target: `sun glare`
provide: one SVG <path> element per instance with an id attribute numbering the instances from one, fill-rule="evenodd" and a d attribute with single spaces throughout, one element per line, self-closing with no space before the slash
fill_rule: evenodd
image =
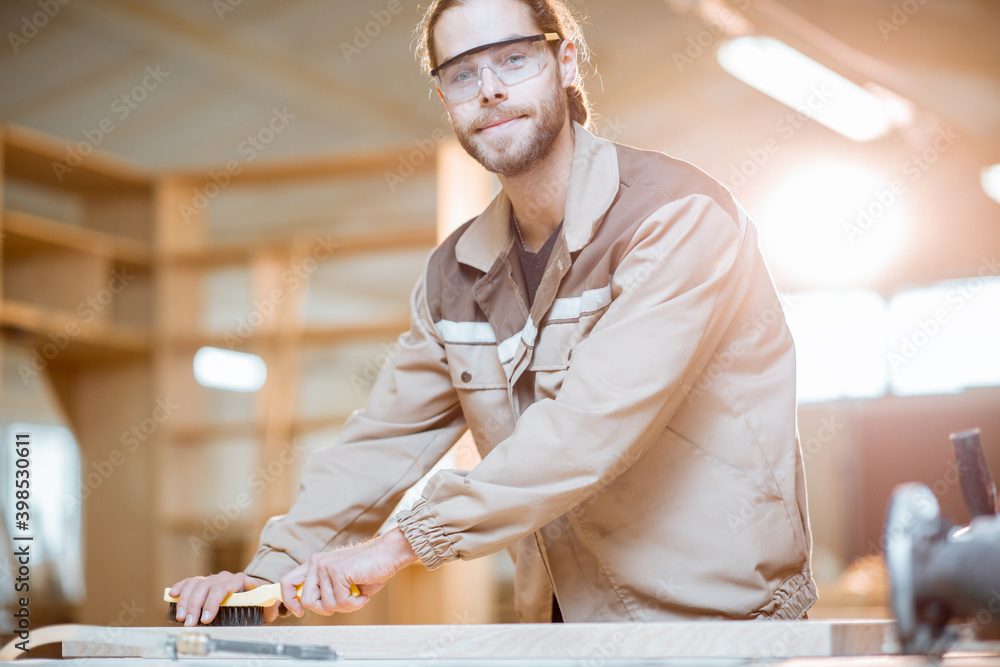
<path id="1" fill-rule="evenodd" d="M 761 243 L 766 259 L 779 272 L 806 288 L 865 287 L 890 265 L 903 248 L 907 237 L 909 214 L 903 192 L 876 170 L 859 163 L 844 161 L 818 161 L 801 167 L 774 186 L 770 194 L 754 217 L 761 231 Z"/>

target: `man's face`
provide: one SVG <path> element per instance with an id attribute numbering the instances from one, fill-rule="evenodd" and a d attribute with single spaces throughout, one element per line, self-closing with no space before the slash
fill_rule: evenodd
<path id="1" fill-rule="evenodd" d="M 468 153 L 488 170 L 506 176 L 517 176 L 527 171 L 531 165 L 548 154 L 556 137 L 568 122 L 566 97 L 559 64 L 547 46 L 545 66 L 538 75 L 511 86 L 505 86 L 490 69 L 483 68 L 481 89 L 476 97 L 459 102 L 445 101 L 458 140 Z M 437 62 L 443 62 L 456 55 L 474 47 L 516 37 L 535 35 L 541 32 L 533 23 L 526 7 L 516 0 L 469 0 L 466 4 L 447 10 L 439 19 L 435 29 Z"/>

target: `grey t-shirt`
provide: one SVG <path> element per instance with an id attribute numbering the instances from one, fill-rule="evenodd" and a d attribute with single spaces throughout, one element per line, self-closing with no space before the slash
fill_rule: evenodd
<path id="1" fill-rule="evenodd" d="M 535 254 L 526 250 L 518 235 L 517 229 L 513 229 L 516 238 L 515 244 L 522 269 L 527 283 L 529 308 L 533 305 L 535 294 L 542 278 L 553 248 L 561 230 L 562 222 Z"/>

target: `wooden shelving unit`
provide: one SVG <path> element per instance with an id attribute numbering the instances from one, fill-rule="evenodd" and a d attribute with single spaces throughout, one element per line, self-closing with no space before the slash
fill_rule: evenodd
<path id="1" fill-rule="evenodd" d="M 241 475 L 264 475 L 266 485 L 236 484 L 222 491 L 203 508 L 162 508 L 155 521 L 163 542 L 159 552 L 167 555 L 156 569 L 166 581 L 209 570 L 229 557 L 232 567 L 241 567 L 254 552 L 260 530 L 268 517 L 285 512 L 296 497 L 305 451 L 296 452 L 293 464 L 284 465 L 291 444 L 336 431 L 350 413 L 334 400 L 323 414 L 302 411 L 303 356 L 313 353 L 334 353 L 343 346 L 391 343 L 410 326 L 405 300 L 398 316 L 330 321 L 311 321 L 306 314 L 313 271 L 292 288 L 281 280 L 288 270 L 315 257 L 320 265 L 414 250 L 429 252 L 438 241 L 434 216 L 396 232 L 327 234 L 312 231 L 307 223 L 288 225 L 298 230 L 287 237 L 262 241 L 211 243 L 209 229 L 213 206 L 204 207 L 192 216 L 191 207 L 181 208 L 192 192 L 204 190 L 218 169 L 165 175 L 158 182 L 157 302 L 159 327 L 155 349 L 162 393 L 186 397 L 179 416 L 166 426 L 160 468 L 166 470 L 172 457 L 191 456 L 220 472 L 236 451 L 242 452 Z M 450 622 L 454 610 L 445 601 L 460 584 L 448 582 L 448 572 L 428 573 L 421 568 L 411 568 L 395 579 L 371 606 L 359 614 L 332 618 L 329 622 L 364 623 Z M 194 352 L 203 345 L 257 353 L 266 362 L 269 376 L 263 388 L 251 397 L 232 398 L 248 414 L 242 419 L 223 418 L 207 409 L 212 391 L 196 386 L 191 377 L 190 364 Z M 345 177 L 380 176 L 398 165 L 398 152 L 280 165 L 270 164 L 240 171 L 219 197 Z M 275 307 L 248 332 L 208 330 L 198 322 L 207 300 L 206 282 L 214 272 L 236 270 L 248 273 L 254 303 L 271 300 Z M 241 492 L 250 497 L 250 505 L 228 513 Z M 166 484 L 181 487 L 185 480 L 165 480 Z M 208 549 L 191 548 L 203 538 Z M 324 435 L 322 444 L 333 444 L 332 436 Z M 212 525 L 223 528 L 213 540 Z M 415 599 L 424 599 L 427 604 L 413 605 Z"/>
<path id="2" fill-rule="evenodd" d="M 305 222 L 274 226 L 294 230 L 272 240 L 212 242 L 209 223 L 216 200 L 191 215 L 191 192 L 204 188 L 220 170 L 154 174 L 94 152 L 68 170 L 61 166 L 72 146 L 17 127 L 0 127 L 0 195 L 23 188 L 64 203 L 65 219 L 46 209 L 5 205 L 0 220 L 0 322 L 4 337 L 27 342 L 41 353 L 54 340 L 68 340 L 45 364 L 80 445 L 84 472 L 110 457 L 139 427 L 141 444 L 125 453 L 125 462 L 88 497 L 84 506 L 88 602 L 67 620 L 103 624 L 115 622 L 125 603 L 145 609 L 135 624 L 160 625 L 162 588 L 183 577 L 243 566 L 252 554 L 265 519 L 286 511 L 295 498 L 307 448 L 331 442 L 352 409 L 363 406 L 364 392 L 303 364 L 342 364 L 363 349 L 387 350 L 410 324 L 404 297 L 373 293 L 381 305 L 369 314 L 311 319 L 306 309 L 313 285 L 311 271 L 292 287 L 284 279 L 289 268 L 312 262 L 344 272 L 373 258 L 391 264 L 398 254 L 429 252 L 437 242 L 440 210 L 392 232 L 313 233 Z M 332 620 L 344 623 L 452 623 L 460 609 L 485 621 L 490 601 L 490 562 L 457 563 L 430 574 L 421 567 L 408 568 L 362 613 Z M 246 165 L 220 190 L 256 196 L 255 190 L 369 176 L 376 179 L 398 166 L 399 152 L 382 152 L 292 163 Z M 253 395 L 202 388 L 193 377 L 194 352 L 205 345 L 259 354 L 268 367 L 267 382 Z M 273 303 L 248 331 L 232 331 L 206 324 L 206 313 L 219 303 L 207 284 L 221 272 L 245 274 L 251 303 Z M 329 400 L 305 402 L 303 370 L 313 370 L 311 391 L 333 392 Z M 429 184 L 442 165 L 429 158 L 421 169 Z M 452 178 L 461 192 L 469 193 L 467 173 Z M 255 475 L 267 477 L 264 485 L 251 484 Z M 452 171 L 467 172 L 467 167 L 450 163 Z M 406 269 L 407 290 L 416 276 Z"/>
<path id="3" fill-rule="evenodd" d="M 10 211 L 5 215 L 4 224 L 8 247 L 16 243 L 25 251 L 44 252 L 56 249 L 72 250 L 139 267 L 150 267 L 153 255 L 152 250 L 149 244 L 107 233 L 49 220 L 41 217 L 16 211 Z"/>
<path id="4" fill-rule="evenodd" d="M 205 268 L 238 263 L 245 263 L 262 254 L 274 254 L 290 256 L 294 253 L 309 255 L 320 245 L 316 238 L 298 238 L 290 240 L 259 241 L 236 244 L 181 248 L 169 256 L 170 264 L 177 266 L 197 266 Z M 379 234 L 339 236 L 333 241 L 338 258 L 351 254 L 408 249 L 416 247 L 433 247 L 436 243 L 433 221 L 427 221 L 424 228 L 400 231 L 391 235 Z"/>
<path id="5" fill-rule="evenodd" d="M 153 245 L 153 176 L 141 169 L 95 153 L 71 167 L 64 162 L 71 145 L 21 128 L 0 126 L 0 195 L 4 199 L 0 221 L 0 325 L 5 343 L 33 346 L 38 363 L 34 370 L 0 387 L 1 393 L 13 399 L 42 373 L 51 381 L 79 446 L 84 472 L 118 452 L 127 461 L 90 490 L 82 507 L 85 535 L 85 573 L 89 585 L 87 600 L 79 610 L 58 609 L 63 620 L 85 618 L 98 623 L 113 622 L 121 611 L 121 601 L 136 600 L 148 579 L 144 565 L 153 558 L 153 536 L 147 519 L 153 508 L 155 476 L 150 463 L 157 439 L 153 433 L 125 456 L 122 437 L 147 417 L 155 400 L 152 361 L 154 312 L 150 300 L 155 272 Z M 23 202 L 60 200 L 71 213 L 58 220 L 42 210 L 21 207 Z M 33 596 L 32 603 L 44 608 L 44 597 Z M 26 191 L 34 192 L 34 200 L 17 196 Z"/>

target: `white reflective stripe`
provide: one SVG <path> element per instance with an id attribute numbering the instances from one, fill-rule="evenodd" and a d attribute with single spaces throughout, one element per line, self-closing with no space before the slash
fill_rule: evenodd
<path id="1" fill-rule="evenodd" d="M 441 320 L 435 323 L 435 327 L 445 342 L 459 344 L 479 344 L 496 343 L 496 337 L 491 325 L 487 322 L 460 322 Z"/>
<path id="2" fill-rule="evenodd" d="M 537 333 L 537 329 L 529 316 L 524 328 L 519 332 L 501 342 L 498 346 L 498 355 L 501 363 L 506 363 L 513 358 L 517 349 L 518 340 L 524 340 L 526 346 L 533 345 Z"/>
<path id="3" fill-rule="evenodd" d="M 597 311 L 611 303 L 611 288 L 610 284 L 605 287 L 586 291 L 579 297 L 573 297 L 556 299 L 545 320 L 547 322 L 551 320 L 577 319 L 583 314 Z M 475 344 L 496 343 L 495 333 L 488 322 L 458 322 L 441 320 L 434 324 L 442 338 L 448 343 L 467 344 Z M 530 316 L 522 330 L 499 343 L 498 348 L 498 355 L 502 363 L 510 361 L 515 355 L 519 339 L 523 340 L 527 346 L 533 345 L 537 334 L 537 328 Z"/>
<path id="4" fill-rule="evenodd" d="M 521 333 L 518 333 L 501 342 L 498 346 L 498 356 L 501 362 L 502 363 L 506 363 L 512 359 L 516 350 L 518 341 L 521 337 Z"/>
<path id="5" fill-rule="evenodd" d="M 582 314 L 596 311 L 611 303 L 611 289 L 610 284 L 605 287 L 586 291 L 579 297 L 572 297 L 556 299 L 545 320 L 547 322 L 551 320 L 578 319 Z"/>
<path id="6" fill-rule="evenodd" d="M 537 329 L 530 316 L 528 318 L 522 333 L 522 337 L 527 345 L 533 345 L 537 334 Z"/>

